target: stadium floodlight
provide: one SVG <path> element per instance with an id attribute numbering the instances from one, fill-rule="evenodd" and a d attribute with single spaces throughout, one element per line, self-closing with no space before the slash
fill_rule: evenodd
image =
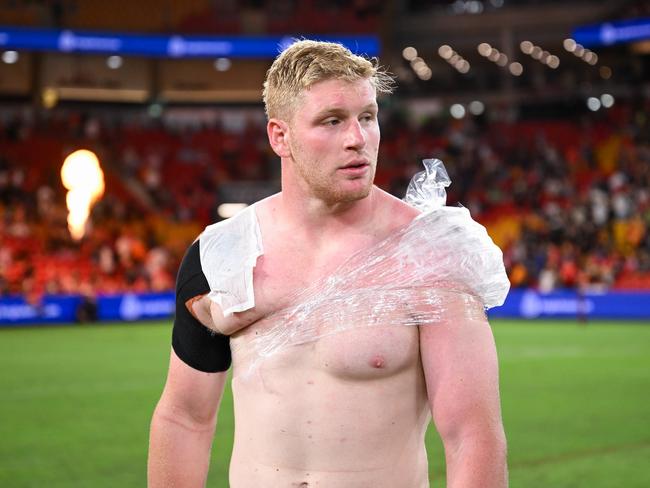
<path id="1" fill-rule="evenodd" d="M 417 66 L 421 64 L 425 64 L 424 60 L 420 57 L 418 56 L 411 60 L 410 64 L 413 69 L 416 69 Z"/>
<path id="2" fill-rule="evenodd" d="M 591 55 L 589 60 L 587 60 L 588 64 L 592 65 L 592 66 L 597 64 L 598 62 L 598 55 L 595 53 L 590 51 Z"/>
<path id="3" fill-rule="evenodd" d="M 438 53 L 443 59 L 448 60 L 455 54 L 452 48 L 448 45 L 443 45 L 439 47 L 438 52 Z"/>
<path id="4" fill-rule="evenodd" d="M 609 108 L 613 106 L 615 101 L 614 97 L 610 94 L 604 93 L 606 94 L 601 95 L 600 99 L 601 103 L 604 108 Z"/>
<path id="5" fill-rule="evenodd" d="M 479 44 L 477 48 L 478 51 L 481 56 L 486 57 L 490 54 L 492 47 L 489 43 L 484 42 L 480 44 Z"/>
<path id="6" fill-rule="evenodd" d="M 420 79 L 424 79 L 428 80 L 431 76 L 431 71 L 429 67 L 425 61 L 422 58 L 418 57 L 411 62 L 412 69 Z"/>
<path id="7" fill-rule="evenodd" d="M 467 60 L 463 59 L 461 61 L 457 63 L 455 67 L 456 67 L 457 71 L 461 73 L 461 74 L 465 74 L 469 72 L 470 68 L 470 64 Z"/>
<path id="8" fill-rule="evenodd" d="M 232 65 L 231 59 L 223 57 L 220 57 L 215 60 L 214 65 L 215 70 L 222 72 L 229 70 Z"/>
<path id="9" fill-rule="evenodd" d="M 514 76 L 520 76 L 523 72 L 523 66 L 518 62 L 514 62 L 510 64 L 509 69 L 510 73 Z"/>
<path id="10" fill-rule="evenodd" d="M 470 113 L 476 116 L 481 115 L 484 111 L 485 107 L 483 103 L 481 101 L 475 100 L 474 100 L 468 106 Z"/>
<path id="11" fill-rule="evenodd" d="M 417 66 L 414 70 L 418 76 L 418 77 L 422 78 L 426 73 L 431 71 L 429 67 L 424 63 L 422 63 Z"/>
<path id="12" fill-rule="evenodd" d="M 560 61 L 558 57 L 554 55 L 552 55 L 548 58 L 547 63 L 547 64 L 550 68 L 554 69 L 556 69 L 560 66 Z"/>
<path id="13" fill-rule="evenodd" d="M 432 76 L 432 71 L 429 67 L 425 67 L 424 69 L 417 73 L 418 76 L 421 80 L 426 81 L 430 80 Z"/>
<path id="14" fill-rule="evenodd" d="M 14 64 L 18 61 L 19 57 L 19 55 L 17 51 L 13 50 L 8 50 L 3 52 L 2 57 L 2 61 L 7 64 Z"/>
<path id="15" fill-rule="evenodd" d="M 525 40 L 527 41 L 522 41 L 520 44 L 520 48 L 523 53 L 529 55 L 532 53 L 534 46 L 532 42 Z"/>
<path id="16" fill-rule="evenodd" d="M 107 58 L 106 62 L 107 66 L 111 69 L 118 69 L 122 66 L 123 62 L 123 58 L 120 56 L 116 55 L 112 55 Z"/>
<path id="17" fill-rule="evenodd" d="M 246 203 L 223 203 L 218 206 L 217 211 L 218 214 L 221 218 L 226 219 L 231 217 L 235 215 L 248 206 Z"/>
<path id="18" fill-rule="evenodd" d="M 407 61 L 411 61 L 416 58 L 418 54 L 417 50 L 413 47 L 412 46 L 408 46 L 403 49 L 402 54 L 403 58 L 407 60 Z"/>
<path id="19" fill-rule="evenodd" d="M 482 2 L 475 0 L 471 0 L 467 2 L 466 3 L 466 11 L 471 14 L 478 14 L 483 12 L 484 7 L 482 3 Z"/>
<path id="20" fill-rule="evenodd" d="M 563 45 L 566 51 L 570 52 L 572 53 L 575 49 L 577 44 L 575 40 L 571 38 L 568 38 L 563 41 Z"/>
<path id="21" fill-rule="evenodd" d="M 601 102 L 598 98 L 594 97 L 589 97 L 587 100 L 587 106 L 590 110 L 594 112 L 597 111 L 601 108 Z"/>
<path id="22" fill-rule="evenodd" d="M 466 112 L 465 108 L 460 104 L 453 104 L 450 108 L 450 113 L 453 118 L 457 119 L 461 119 L 465 116 Z"/>

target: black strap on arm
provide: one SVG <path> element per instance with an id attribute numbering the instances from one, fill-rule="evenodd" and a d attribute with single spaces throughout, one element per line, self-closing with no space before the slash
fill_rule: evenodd
<path id="1" fill-rule="evenodd" d="M 231 366 L 231 353 L 229 341 L 229 337 L 209 330 L 191 314 L 186 305 L 187 300 L 209 293 L 210 289 L 206 278 L 202 270 L 200 259 L 199 241 L 197 240 L 190 246 L 183 259 L 178 273 L 176 285 L 176 310 L 172 335 L 172 346 L 177 356 L 190 367 L 203 372 L 216 372 L 225 371 Z"/>

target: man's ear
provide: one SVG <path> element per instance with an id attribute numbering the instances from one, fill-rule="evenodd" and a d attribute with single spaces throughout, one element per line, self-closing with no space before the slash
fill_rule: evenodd
<path id="1" fill-rule="evenodd" d="M 289 128 L 288 124 L 282 120 L 274 118 L 270 118 L 267 124 L 267 133 L 270 144 L 274 152 L 281 158 L 287 158 L 291 156 L 288 138 Z"/>

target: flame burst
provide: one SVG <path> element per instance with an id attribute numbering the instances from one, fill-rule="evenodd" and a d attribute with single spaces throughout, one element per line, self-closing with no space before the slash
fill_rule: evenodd
<path id="1" fill-rule="evenodd" d="M 92 205 L 103 195 L 105 187 L 104 176 L 97 157 L 94 153 L 88 150 L 77 150 L 66 158 L 61 169 L 61 177 L 64 187 L 69 190 L 66 199 L 68 210 L 68 228 L 73 238 L 78 241 L 84 236 L 86 223 L 88 219 Z"/>

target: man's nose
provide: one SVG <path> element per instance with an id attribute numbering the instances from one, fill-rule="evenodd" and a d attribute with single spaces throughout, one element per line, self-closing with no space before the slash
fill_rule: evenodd
<path id="1" fill-rule="evenodd" d="M 364 147 L 366 143 L 366 137 L 365 132 L 358 120 L 354 120 L 349 123 L 346 131 L 345 138 L 345 145 L 346 149 L 358 150 Z"/>

